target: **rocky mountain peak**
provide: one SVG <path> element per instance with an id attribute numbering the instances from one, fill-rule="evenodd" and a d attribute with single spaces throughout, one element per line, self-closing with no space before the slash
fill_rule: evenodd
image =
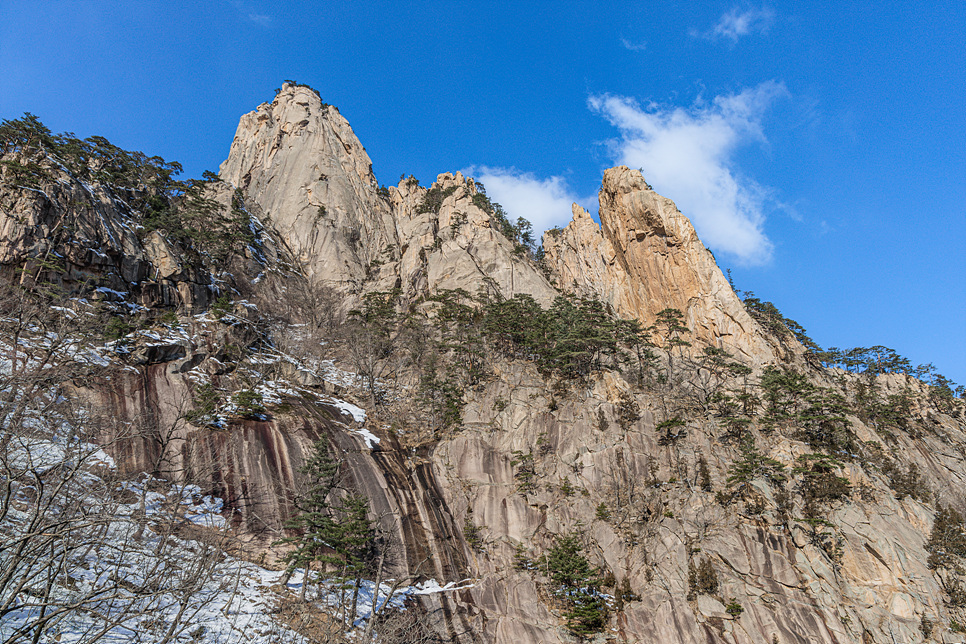
<path id="1" fill-rule="evenodd" d="M 244 192 L 263 220 L 278 233 L 309 278 L 352 293 L 399 288 L 407 299 L 442 289 L 463 289 L 473 294 L 486 284 L 508 297 L 523 291 L 548 304 L 554 293 L 546 279 L 492 224 L 492 204 L 481 196 L 475 182 L 459 173 L 442 173 L 427 191 L 412 177 L 402 179 L 396 187 L 380 188 L 372 171 L 371 161 L 345 119 L 333 107 L 325 105 L 312 89 L 286 83 L 272 103 L 266 103 L 241 118 L 229 155 L 220 170 L 221 178 Z"/>
<path id="2" fill-rule="evenodd" d="M 760 363 L 775 360 L 777 350 L 765 337 L 725 278 L 710 251 L 704 247 L 687 217 L 680 212 L 672 201 L 654 192 L 639 171 L 622 165 L 605 171 L 599 195 L 601 226 L 597 224 L 586 211 L 574 204 L 572 221 L 566 228 L 548 232 L 544 240 L 547 260 L 561 288 L 585 296 L 595 296 L 611 304 L 621 317 L 640 319 L 645 325 L 652 324 L 661 310 L 672 307 L 681 311 L 694 340 L 701 345 L 722 348 L 749 361 Z"/>
<path id="3" fill-rule="evenodd" d="M 710 643 L 958 641 L 966 619 L 965 406 L 947 379 L 912 364 L 886 347 L 856 348 L 798 361 L 806 335 L 769 303 L 739 299 L 684 215 L 637 171 L 621 166 L 604 173 L 599 222 L 576 204 L 569 225 L 547 232 L 542 263 L 527 224 L 514 220 L 471 178 L 445 172 L 427 189 L 411 176 L 388 188 L 377 185 L 367 154 L 343 117 L 308 87 L 288 83 L 272 101 L 243 116 L 219 180 L 176 182 L 174 165 L 95 140 L 54 137 L 32 118 L 0 125 L 0 478 L 0 567 L 7 566 L 0 599 L 13 608 L 0 621 L 0 640 L 17 641 L 33 627 L 50 642 L 96 631 L 123 639 L 152 619 L 143 641 L 217 640 L 264 644 L 315 636 L 322 622 L 357 640 L 509 643 L 595 641 Z M 261 567 L 342 563 L 330 554 L 299 562 L 282 545 L 303 539 L 291 526 L 311 481 L 302 466 L 326 454 L 339 460 L 346 492 L 358 493 L 367 517 L 353 536 L 381 534 L 353 564 L 360 593 L 337 592 L 319 576 Z M 652 334 L 665 351 L 651 351 L 627 317 L 652 325 L 667 308 L 681 310 L 687 340 Z M 377 615 L 360 607 L 369 588 L 397 598 Z M 340 519 L 349 508 L 333 489 L 314 509 Z M 284 617 L 299 612 L 315 616 L 338 603 L 344 612 L 306 625 Z M 361 303 L 374 303 L 373 316 L 338 316 Z M 35 617 L 48 608 L 73 616 L 48 623 Z M 561 291 L 605 302 L 559 300 Z M 210 591 L 232 589 L 217 609 Z M 102 611 L 105 596 L 128 614 Z M 248 626 L 239 626 L 237 610 L 253 612 Z M 232 615 L 230 622 L 212 623 L 205 614 Z M 222 557 L 217 544 L 232 544 L 232 557 Z M 89 158 L 115 159 L 106 171 Z"/>
<path id="4" fill-rule="evenodd" d="M 408 298 L 450 287 L 475 292 L 488 283 L 506 297 L 525 292 L 547 305 L 556 294 L 543 273 L 520 253 L 511 226 L 503 226 L 495 208 L 473 181 L 458 173 L 442 173 L 427 191 L 412 177 L 389 189 L 379 189 L 368 155 L 344 117 L 308 87 L 286 83 L 274 99 L 241 118 L 228 158 L 221 166 L 221 178 L 240 189 L 290 249 L 308 277 L 356 292 L 401 288 Z M 545 240 L 547 263 L 559 289 L 609 302 L 620 316 L 652 324 L 658 312 L 668 307 L 680 310 L 698 345 L 720 347 L 756 364 L 772 361 L 778 351 L 761 333 L 688 220 L 671 201 L 654 192 L 639 171 L 622 166 L 605 171 L 600 192 L 600 227 L 578 206 L 572 223 L 562 231 L 550 231 Z"/>
<path id="5" fill-rule="evenodd" d="M 318 94 L 308 87 L 286 83 L 271 103 L 265 103 L 241 118 L 227 159 L 219 168 L 222 179 L 245 192 L 287 243 L 308 274 L 333 283 L 359 283 L 365 279 L 365 269 L 375 258 L 373 251 L 395 241 L 390 234 L 393 229 L 387 204 L 378 197 L 370 158 L 347 122 L 336 109 L 322 102 Z"/>

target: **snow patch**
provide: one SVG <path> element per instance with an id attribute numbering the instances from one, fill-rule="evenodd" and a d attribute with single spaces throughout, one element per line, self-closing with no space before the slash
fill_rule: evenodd
<path id="1" fill-rule="evenodd" d="M 412 586 L 408 590 L 408 594 L 419 595 L 427 595 L 445 592 L 461 590 L 471 588 L 475 586 L 468 578 L 460 581 L 449 582 L 444 585 L 440 585 L 435 579 L 431 579 Z"/>
<path id="2" fill-rule="evenodd" d="M 355 422 L 365 422 L 366 418 L 366 412 L 362 408 L 347 402 L 340 400 L 334 400 L 330 403 L 344 413 L 351 415 Z"/>
<path id="3" fill-rule="evenodd" d="M 123 300 L 127 298 L 129 294 L 128 292 L 124 292 L 118 291 L 105 287 L 98 287 L 95 291 L 99 293 L 113 297 L 119 300 Z"/>
<path id="4" fill-rule="evenodd" d="M 353 433 L 359 436 L 363 439 L 370 450 L 380 443 L 380 438 L 376 436 L 371 432 L 364 428 L 351 431 Z"/>

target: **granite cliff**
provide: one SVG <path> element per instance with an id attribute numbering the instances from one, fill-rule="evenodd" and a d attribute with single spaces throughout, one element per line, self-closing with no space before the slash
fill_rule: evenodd
<path id="1" fill-rule="evenodd" d="M 370 517 L 392 549 L 367 574 L 412 581 L 460 582 L 457 590 L 420 595 L 426 639 L 467 642 L 802 642 L 956 641 L 966 619 L 961 534 L 966 484 L 966 430 L 961 399 L 913 376 L 907 365 L 867 361 L 846 371 L 795 338 L 793 325 L 774 310 L 749 306 L 732 289 L 685 215 L 626 166 L 605 171 L 600 192 L 600 224 L 575 204 L 571 224 L 544 235 L 542 258 L 472 178 L 445 172 L 427 189 L 412 178 L 381 188 L 365 150 L 341 114 L 307 87 L 286 83 L 274 100 L 243 116 L 218 178 L 163 193 L 141 178 L 121 190 L 114 178 L 63 162 L 64 143 L 6 145 L 0 185 L 0 263 L 3 275 L 7 406 L 40 389 L 31 364 L 46 359 L 63 375 L 42 381 L 112 419 L 88 432 L 110 454 L 121 477 L 150 476 L 194 486 L 221 500 L 237 555 L 279 568 L 306 461 L 320 437 L 341 461 L 348 487 L 367 498 Z M 566 591 L 553 559 L 572 537 L 571 561 L 584 561 L 594 572 Z M 55 331 L 63 347 L 89 346 L 99 360 L 17 342 Z M 26 292 L 51 304 L 27 325 L 14 323 Z M 202 216 L 222 234 L 200 235 Z M 953 527 L 937 536 L 938 517 Z"/>

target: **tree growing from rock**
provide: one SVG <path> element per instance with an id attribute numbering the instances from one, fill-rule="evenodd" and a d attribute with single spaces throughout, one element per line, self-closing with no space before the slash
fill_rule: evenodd
<path id="1" fill-rule="evenodd" d="M 370 402 L 373 408 L 381 402 L 380 398 L 379 381 L 384 377 L 392 376 L 394 363 L 390 360 L 398 349 L 395 341 L 397 330 L 398 317 L 395 307 L 398 290 L 387 292 L 372 292 L 364 294 L 362 307 L 349 312 L 348 335 L 346 345 L 349 355 L 349 361 L 362 381 L 370 397 Z"/>
<path id="2" fill-rule="evenodd" d="M 661 348 L 666 351 L 668 360 L 667 381 L 673 383 L 674 375 L 674 369 L 673 356 L 676 351 L 680 354 L 685 347 L 690 347 L 691 343 L 684 339 L 685 335 L 690 333 L 690 329 L 684 324 L 684 315 L 680 310 L 673 308 L 667 308 L 657 313 L 655 324 L 649 329 L 658 337 Z"/>
<path id="3" fill-rule="evenodd" d="M 314 567 L 331 569 L 340 580 L 340 605 L 345 620 L 350 624 L 355 611 L 361 581 L 369 563 L 373 560 L 374 530 L 368 516 L 369 508 L 368 500 L 360 494 L 347 494 L 333 500 L 341 490 L 340 463 L 331 457 L 327 439 L 321 439 L 314 444 L 312 452 L 300 471 L 306 478 L 306 489 L 295 500 L 297 512 L 285 526 L 296 534 L 280 540 L 280 544 L 290 545 L 294 547 L 285 557 L 288 576 L 297 568 L 305 570 L 299 597 L 305 601 Z M 351 588 L 351 602 L 347 599 L 346 588 Z"/>
<path id="4" fill-rule="evenodd" d="M 931 569 L 946 568 L 953 568 L 957 565 L 959 558 L 966 557 L 966 525 L 961 514 L 955 508 L 940 505 L 930 535 L 925 547 L 929 555 L 926 563 Z"/>
<path id="5" fill-rule="evenodd" d="M 542 559 L 542 566 L 555 586 L 554 594 L 565 602 L 566 608 L 564 613 L 568 630 L 575 635 L 582 638 L 590 636 L 604 629 L 608 617 L 609 609 L 599 590 L 600 581 L 598 572 L 582 554 L 583 548 L 579 536 L 574 534 L 558 537 Z"/>

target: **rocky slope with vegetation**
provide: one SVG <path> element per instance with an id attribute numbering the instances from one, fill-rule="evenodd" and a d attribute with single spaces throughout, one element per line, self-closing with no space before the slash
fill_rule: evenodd
<path id="1" fill-rule="evenodd" d="M 953 642 L 966 639 L 965 432 L 963 392 L 928 365 L 914 367 L 888 347 L 822 350 L 772 304 L 734 291 L 684 215 L 635 171 L 621 166 L 603 174 L 599 225 L 577 205 L 570 225 L 545 233 L 541 247 L 525 219 L 511 220 L 474 179 L 446 172 L 427 189 L 410 176 L 389 187 L 378 185 L 368 155 L 341 114 L 309 87 L 287 81 L 273 101 L 244 116 L 218 175 L 180 182 L 178 164 L 118 149 L 104 139 L 54 135 L 32 116 L 0 125 L 0 354 L 0 641 L 209 641 L 552 642 Z"/>

